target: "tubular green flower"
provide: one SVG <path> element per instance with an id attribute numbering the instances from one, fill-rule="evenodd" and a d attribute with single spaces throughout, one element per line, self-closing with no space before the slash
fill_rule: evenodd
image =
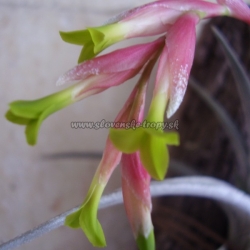
<path id="1" fill-rule="evenodd" d="M 94 94 L 99 93 L 111 87 L 116 86 L 135 76 L 143 67 L 155 52 L 161 49 L 164 41 L 162 38 L 150 43 L 137 45 L 115 51 L 108 54 L 83 63 L 75 67 L 59 78 L 58 84 L 77 82 L 76 84 L 66 89 L 59 92 L 37 100 L 27 101 L 15 101 L 10 104 L 10 110 L 7 112 L 6 117 L 11 122 L 22 125 L 26 125 L 26 134 L 27 142 L 31 145 L 36 144 L 39 129 L 43 120 L 53 113 L 75 102 Z"/>
<path id="2" fill-rule="evenodd" d="M 72 214 L 66 217 L 65 224 L 66 225 L 73 228 L 81 228 L 89 240 L 94 246 L 98 247 L 102 247 L 106 246 L 106 242 L 104 234 L 100 223 L 97 218 L 98 205 L 104 189 L 112 173 L 118 164 L 119 164 L 122 153 L 113 146 L 113 145 L 108 138 L 106 145 L 103 155 L 102 159 L 97 170 L 93 179 L 87 195 L 82 205 L 79 210 Z"/>
<path id="3" fill-rule="evenodd" d="M 172 115 L 176 110 L 180 104 L 186 89 L 189 74 L 193 60 L 195 44 L 195 26 L 199 19 L 199 17 L 194 13 L 186 13 L 178 19 L 174 25 L 169 30 L 169 32 L 166 38 L 166 44 L 161 54 L 160 60 L 157 72 L 155 87 L 152 100 L 148 114 L 145 120 L 149 123 L 155 123 L 164 122 L 165 111 L 167 106 L 168 116 Z M 124 153 L 132 153 L 139 150 L 142 163 L 152 177 L 158 180 L 162 180 L 166 173 L 169 160 L 168 152 L 166 145 L 179 145 L 179 138 L 177 133 L 173 132 L 165 133 L 161 130 L 157 131 L 151 128 L 146 128 L 142 126 L 134 130 L 111 129 L 110 133 L 110 137 L 115 146 Z"/>
<path id="4" fill-rule="evenodd" d="M 152 207 L 150 191 L 150 176 L 145 169 L 141 163 L 139 155 L 139 152 L 129 154 L 123 154 L 121 162 L 122 164 L 122 190 L 125 208 L 135 238 L 138 246 L 140 250 L 155 250 L 155 244 L 151 214 Z"/>
<path id="5" fill-rule="evenodd" d="M 80 63 L 84 61 L 92 58 L 99 54 L 102 51 L 111 45 L 118 42 L 124 39 L 123 34 L 127 28 L 123 25 L 117 25 L 112 24 L 108 25 L 94 28 L 87 28 L 86 30 L 82 30 L 67 32 L 60 31 L 60 35 L 62 39 L 66 42 L 84 46 L 79 56 L 78 63 Z"/>
<path id="6" fill-rule="evenodd" d="M 174 132 L 170 133 L 163 133 L 163 131 L 156 131 L 150 128 L 139 127 L 135 129 L 110 129 L 110 138 L 113 143 L 118 149 L 124 153 L 129 154 L 134 153 L 139 150 L 140 154 L 140 158 L 143 165 L 149 174 L 154 178 L 159 180 L 163 179 L 167 170 L 168 164 L 168 151 L 165 144 L 174 145 L 178 145 L 179 139 L 178 134 Z M 150 108 L 149 113 L 146 120 L 150 122 L 163 122 L 164 113 L 166 104 L 166 95 L 161 94 L 160 96 L 155 94 L 152 101 Z M 149 78 L 152 68 L 152 64 L 150 69 L 143 71 L 148 73 L 147 78 Z M 137 120 L 139 119 L 136 117 L 130 117 L 133 118 Z M 154 58 L 156 61 L 157 57 Z M 161 65 L 162 58 L 160 62 Z"/>
<path id="7" fill-rule="evenodd" d="M 167 32 L 169 28 L 183 13 L 190 11 L 196 12 L 201 18 L 205 18 L 219 15 L 223 15 L 227 13 L 227 8 L 218 4 L 197 0 L 161 0 L 163 1 L 152 2 L 125 12 L 112 19 L 110 23 L 98 27 L 88 28 L 84 30 L 80 30 L 68 32 L 60 32 L 61 38 L 66 42 L 78 45 L 84 45 L 78 60 L 79 63 L 85 60 L 92 58 L 109 46 L 122 40 L 137 37 L 142 37 L 156 35 Z"/>
<path id="8" fill-rule="evenodd" d="M 28 144 L 32 145 L 36 144 L 38 132 L 42 122 L 51 114 L 69 105 L 74 102 L 72 99 L 71 93 L 73 88 L 72 87 L 65 90 L 59 92 L 37 100 L 31 101 L 15 101 L 9 104 L 10 109 L 6 114 L 6 118 L 11 122 L 21 125 L 26 125 L 26 129 L 25 131 Z"/>
<path id="9" fill-rule="evenodd" d="M 144 166 L 151 177 L 157 180 L 161 180 L 164 179 L 168 167 L 169 159 L 168 149 L 167 149 L 166 145 L 179 145 L 179 137 L 177 132 L 171 132 L 165 133 L 162 131 L 155 131 L 149 128 L 136 128 L 135 130 L 131 129 L 127 130 L 123 129 L 110 129 L 110 138 L 115 146 L 124 153 L 129 154 L 139 151 L 140 153 L 140 158 Z"/>
<path id="10" fill-rule="evenodd" d="M 111 142 L 108 137 L 102 159 L 96 172 L 87 195 L 82 205 L 79 210 L 72 214 L 68 216 L 65 221 L 65 225 L 69 226 L 73 228 L 77 228 L 81 227 L 84 232 L 91 243 L 95 246 L 102 247 L 106 245 L 105 237 L 101 226 L 97 218 L 98 204 L 104 189 L 112 173 L 120 161 L 122 154 Z M 131 113 L 135 114 L 137 112 L 139 117 L 143 111 L 145 100 L 145 96 L 147 81 L 149 79 L 145 79 L 144 74 L 148 75 L 147 68 L 146 67 L 142 76 L 138 83 L 135 87 L 123 108 L 118 115 L 115 122 L 128 122 L 131 116 Z"/>
<path id="11" fill-rule="evenodd" d="M 192 65 L 195 46 L 195 26 L 199 19 L 196 13 L 186 13 L 178 19 L 174 25 L 170 28 L 167 36 L 166 37 L 166 44 L 161 54 L 160 60 L 157 72 L 155 87 L 152 100 L 148 114 L 145 120 L 149 123 L 153 123 L 164 122 L 164 116 L 166 108 L 168 116 L 171 116 L 179 106 L 184 95 L 188 80 L 189 73 Z M 161 130 L 155 132 L 155 129 L 141 127 L 134 130 L 129 130 L 111 129 L 110 133 L 110 137 L 115 146 L 124 153 L 132 153 L 139 150 L 142 163 L 152 177 L 158 180 L 162 180 L 166 173 L 168 166 L 169 159 L 168 152 L 166 145 L 179 145 L 179 139 L 178 134 L 174 132 L 170 133 L 165 133 Z"/>

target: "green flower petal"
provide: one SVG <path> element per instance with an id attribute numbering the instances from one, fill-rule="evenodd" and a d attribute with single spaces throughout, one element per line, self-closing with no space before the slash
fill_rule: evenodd
<path id="1" fill-rule="evenodd" d="M 60 32 L 61 38 L 66 42 L 78 45 L 82 45 L 84 46 L 79 57 L 78 63 L 84 62 L 83 61 L 91 59 L 97 55 L 105 49 L 113 44 L 122 40 L 126 31 L 124 24 L 115 23 L 93 28 L 88 28 L 84 30 L 73 31 L 69 32 Z"/>
<path id="2" fill-rule="evenodd" d="M 10 110 L 6 113 L 5 117 L 11 122 L 21 125 L 26 125 L 26 138 L 29 145 L 35 145 L 37 141 L 38 132 L 43 120 L 47 118 L 51 114 L 65 107 L 73 102 L 71 96 L 71 88 L 68 89 L 46 97 L 37 100 L 31 101 L 17 101 L 10 103 Z"/>
<path id="3" fill-rule="evenodd" d="M 169 162 L 169 156 L 168 152 L 164 138 L 153 136 L 148 133 L 145 133 L 143 140 L 141 143 L 140 152 L 140 157 L 144 166 L 148 172 L 151 176 L 153 178 L 157 180 L 163 180 L 165 176 Z"/>
<path id="4" fill-rule="evenodd" d="M 51 114 L 61 109 L 70 104 L 68 100 L 64 101 L 66 102 L 60 102 L 62 103 L 55 104 L 46 109 L 39 115 L 38 119 L 33 119 L 27 124 L 25 132 L 27 141 L 29 145 L 35 145 L 37 141 L 38 133 L 41 125 L 43 121 L 44 120 Z"/>
<path id="5" fill-rule="evenodd" d="M 124 153 L 128 153 L 126 154 L 132 153 L 138 150 L 140 146 L 142 138 L 143 138 L 144 132 L 141 128 L 139 128 L 134 130 L 132 129 L 110 129 L 110 133 L 109 134 L 110 138 L 117 149 L 118 149 Z"/>
<path id="6" fill-rule="evenodd" d="M 68 43 L 79 45 L 84 45 L 92 40 L 88 30 L 87 29 L 85 30 L 81 30 L 66 32 L 61 31 L 59 32 L 62 39 L 64 41 Z"/>
<path id="7" fill-rule="evenodd" d="M 81 30 L 69 32 L 64 32 L 60 31 L 60 35 L 63 41 L 73 44 L 79 45 L 83 45 L 84 46 L 82 50 L 81 51 L 78 61 L 78 63 L 80 63 L 84 61 L 92 58 L 95 57 L 96 54 L 94 52 L 95 42 L 97 42 L 97 39 L 93 38 L 92 37 L 90 32 L 89 29 L 85 29 L 87 30 Z M 101 40 L 101 42 L 103 38 L 103 34 Z"/>
<path id="8" fill-rule="evenodd" d="M 98 53 L 105 49 L 108 45 L 109 47 L 107 40 L 105 40 L 105 29 L 101 27 L 102 28 L 89 28 L 88 30 L 92 39 L 94 45 L 94 53 Z"/>
<path id="9" fill-rule="evenodd" d="M 92 44 L 86 44 L 82 49 L 79 56 L 78 61 L 78 63 L 85 62 L 83 61 L 88 60 L 93 58 L 97 55 L 94 52 L 94 45 Z"/>
<path id="10" fill-rule="evenodd" d="M 153 179 L 161 180 L 165 177 L 169 162 L 169 154 L 167 149 L 166 144 L 171 145 L 179 145 L 179 137 L 178 133 L 174 132 L 165 133 L 154 129 L 145 128 L 141 128 L 131 129 L 110 129 L 110 138 L 115 147 L 124 153 L 128 153 L 127 154 L 135 152 L 139 150 L 140 152 L 140 157 L 143 164 L 146 169 Z"/>
<path id="11" fill-rule="evenodd" d="M 67 216 L 65 220 L 64 224 L 72 228 L 76 229 L 80 227 L 79 218 L 81 214 L 81 209 L 80 209 L 75 212 Z"/>
<path id="12" fill-rule="evenodd" d="M 147 238 L 146 237 L 142 235 L 138 235 L 137 239 L 136 240 L 137 245 L 140 250 L 155 250 L 155 239 L 153 230 L 152 230 Z"/>
<path id="13" fill-rule="evenodd" d="M 81 228 L 93 246 L 98 247 L 102 247 L 106 246 L 106 242 L 104 234 L 101 225 L 98 220 L 97 217 L 98 208 L 100 199 L 104 188 L 104 187 L 105 186 L 100 184 L 93 187 L 90 187 L 90 190 L 85 200 L 85 201 L 81 207 L 78 211 L 66 217 L 65 224 L 66 225 L 73 228 L 77 228 L 81 227 Z"/>
<path id="14" fill-rule="evenodd" d="M 30 119 L 28 118 L 19 117 L 12 113 L 11 110 L 8 110 L 6 114 L 5 115 L 6 119 L 11 122 L 16 124 L 23 125 L 27 125 L 29 123 Z"/>
<path id="15" fill-rule="evenodd" d="M 176 132 L 168 132 L 164 133 L 163 131 L 158 131 L 154 129 L 148 129 L 147 132 L 148 133 L 154 136 L 159 137 L 163 139 L 164 139 L 165 143 L 165 144 L 178 146 L 179 144 L 179 134 Z"/>

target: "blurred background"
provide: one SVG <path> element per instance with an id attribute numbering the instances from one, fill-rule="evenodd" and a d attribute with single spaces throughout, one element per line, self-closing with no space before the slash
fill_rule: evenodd
<path id="1" fill-rule="evenodd" d="M 0 141 L 0 244 L 81 203 L 86 194 L 104 148 L 108 130 L 90 130 L 72 129 L 70 125 L 71 121 L 113 121 L 133 87 L 135 80 L 124 84 L 70 106 L 46 119 L 40 130 L 37 145 L 33 147 L 27 145 L 24 133 L 24 127 L 12 124 L 5 120 L 4 115 L 8 108 L 8 103 L 20 99 L 36 99 L 60 90 L 66 86 L 56 87 L 55 83 L 59 76 L 76 64 L 81 48 L 73 45 L 64 43 L 59 36 L 59 30 L 66 31 L 82 29 L 88 26 L 98 26 L 120 12 L 147 2 L 146 0 L 129 0 L 125 1 L 105 0 L 80 0 L 46 0 L 42 1 L 28 0 L 0 0 L 0 83 L 1 87 L 0 124 L 1 128 Z M 171 120 L 179 119 L 182 146 L 172 150 L 172 159 L 170 176 L 177 176 L 189 174 L 211 175 L 239 186 L 235 173 L 243 174 L 227 135 L 211 111 L 189 86 L 184 102 L 176 115 Z M 208 200 L 182 197 L 155 199 L 153 218 L 156 230 L 158 249 L 216 249 L 226 241 L 227 233 L 227 219 L 217 204 Z M 231 74 L 220 46 L 216 41 L 209 26 L 202 33 L 200 42 L 197 47 L 196 56 L 192 74 L 207 90 L 215 98 L 225 107 L 245 136 L 245 123 Z M 108 250 L 136 248 L 123 206 L 118 206 L 98 212 L 107 238 Z M 62 227 L 20 248 L 24 250 L 94 249 L 80 230 L 74 230 Z M 224 19 L 215 19 L 213 23 L 225 32 L 245 64 L 249 69 L 250 56 L 246 49 L 249 40 L 248 29 L 240 23 L 236 24 Z M 120 173 L 118 167 L 104 192 L 109 193 L 120 187 Z M 132 44 L 132 41 L 126 41 L 112 48 Z"/>
<path id="2" fill-rule="evenodd" d="M 57 91 L 65 87 L 56 87 L 55 83 L 59 76 L 69 69 L 76 65 L 81 47 L 68 44 L 62 41 L 59 35 L 59 30 L 66 31 L 82 29 L 88 26 L 98 26 L 120 12 L 147 2 L 140 0 L 115 1 L 111 0 L 95 0 L 91 1 L 81 0 L 46 0 L 42 1 L 26 0 L 0 0 L 0 83 L 1 87 L 0 124 L 1 129 L 0 138 L 0 243 L 8 240 L 73 207 L 82 203 L 100 159 L 101 153 L 104 148 L 108 129 L 90 130 L 72 129 L 70 125 L 71 121 L 113 121 L 133 87 L 133 82 L 128 82 L 122 86 L 114 88 L 75 104 L 49 117 L 43 124 L 40 131 L 37 145 L 33 147 L 27 145 L 24 133 L 24 127 L 12 124 L 5 120 L 4 115 L 8 108 L 8 103 L 18 99 L 36 99 Z M 107 237 L 108 249 L 128 249 L 132 240 L 132 234 L 128 224 L 123 206 L 118 207 L 104 211 L 100 211 L 100 219 Z M 75 230 L 63 227 L 35 241 L 20 248 L 21 249 L 55 250 L 60 249 L 94 249 L 80 230 Z M 105 193 L 109 193 L 120 187 L 120 174 L 118 169 L 113 175 Z M 61 153 L 61 157 L 66 152 L 76 157 L 62 157 L 50 159 L 50 155 Z M 86 153 L 86 157 L 82 158 L 77 157 L 77 152 Z M 97 154 L 87 154 L 93 151 Z"/>

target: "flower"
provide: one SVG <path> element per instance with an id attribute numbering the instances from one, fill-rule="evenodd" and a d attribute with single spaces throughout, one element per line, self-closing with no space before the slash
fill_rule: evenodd
<path id="1" fill-rule="evenodd" d="M 195 27 L 199 19 L 199 17 L 194 13 L 187 13 L 180 17 L 170 29 L 166 37 L 166 43 L 161 55 L 157 73 L 155 87 L 149 112 L 145 120 L 152 123 L 163 122 L 166 106 L 168 116 L 171 116 L 179 106 L 184 95 L 188 80 L 189 75 L 193 60 L 195 45 Z M 166 174 L 168 163 L 168 152 L 165 145 L 178 145 L 179 141 L 178 135 L 174 132 L 170 133 L 163 133 L 163 131 L 156 131 L 153 129 L 141 127 L 135 130 L 129 130 L 111 129 L 110 133 L 110 137 L 115 146 L 124 153 L 132 153 L 139 150 L 142 163 L 152 177 L 158 180 L 162 180 Z"/>
<path id="2" fill-rule="evenodd" d="M 166 145 L 179 145 L 179 135 L 175 132 L 171 132 L 165 133 L 162 131 L 155 131 L 149 128 L 136 128 L 136 130 L 132 130 L 116 129 L 112 128 L 110 131 L 110 138 L 112 142 L 118 149 L 124 153 L 129 154 L 139 151 L 140 153 L 140 158 L 144 166 L 152 178 L 159 180 L 163 180 L 167 171 L 169 161 L 169 157 L 168 150 Z"/>
<path id="3" fill-rule="evenodd" d="M 18 101 L 12 102 L 6 116 L 9 121 L 22 125 L 26 125 L 26 137 L 29 144 L 34 145 L 37 140 L 38 131 L 43 120 L 51 114 L 73 103 L 91 95 L 101 92 L 111 87 L 119 85 L 138 74 L 142 71 L 141 77 L 115 121 L 121 123 L 135 121 L 141 126 L 129 129 L 123 129 L 122 126 L 110 129 L 102 159 L 97 169 L 85 199 L 79 210 L 67 217 L 65 224 L 73 228 L 82 228 L 91 243 L 95 246 L 101 247 L 106 245 L 105 237 L 101 225 L 97 219 L 98 205 L 105 187 L 113 171 L 121 160 L 122 166 L 122 188 L 126 212 L 136 241 L 140 250 L 154 250 L 155 246 L 153 227 L 150 214 L 152 208 L 150 192 L 150 177 L 161 181 L 167 172 L 169 157 L 167 145 L 179 145 L 179 134 L 175 132 L 165 133 L 162 128 L 155 130 L 155 124 L 164 122 L 165 112 L 170 118 L 176 111 L 182 102 L 187 86 L 189 76 L 193 61 L 196 40 L 195 27 L 201 19 L 222 15 L 228 15 L 250 23 L 250 11 L 247 5 L 241 0 L 217 0 L 217 3 L 212 3 L 201 0 L 159 0 L 122 13 L 103 26 L 70 32 L 60 32 L 61 36 L 64 41 L 84 46 L 79 58 L 79 64 L 67 72 L 58 79 L 57 84 L 74 83 L 73 85 L 59 92 L 34 101 Z M 137 37 L 159 35 L 164 33 L 164 36 L 152 42 L 133 46 L 96 57 L 95 56 L 109 46 L 122 40 Z M 147 85 L 153 68 L 160 56 L 156 77 L 152 100 L 146 117 L 144 117 L 144 110 Z"/>
<path id="4" fill-rule="evenodd" d="M 122 154 L 111 142 L 109 137 L 107 140 L 105 149 L 100 163 L 93 179 L 86 197 L 79 210 L 66 217 L 65 225 L 75 228 L 81 227 L 91 243 L 95 246 L 102 247 L 106 245 L 105 237 L 101 226 L 97 218 L 98 204 L 104 189 L 112 173 L 120 161 Z M 116 123 L 128 122 L 131 118 L 142 119 L 144 110 L 146 87 L 152 68 L 154 64 L 150 61 L 144 71 L 138 83 L 135 87 L 124 106 L 115 120 Z M 154 240 L 152 229 L 150 232 L 150 239 L 148 233 L 146 240 L 140 233 L 140 245 L 143 241 L 146 244 L 149 240 L 151 243 L 153 238 Z M 135 166 L 126 166 L 131 168 L 130 174 L 133 169 L 134 174 L 140 175 L 144 172 L 144 176 L 147 176 L 145 171 L 146 170 L 139 170 L 140 165 L 137 171 Z M 129 174 L 124 170 L 123 178 L 134 184 L 134 176 Z M 142 219 L 146 213 L 149 218 L 150 216 L 150 210 L 146 211 L 137 211 L 139 216 L 140 214 Z M 141 191 L 142 199 L 145 195 L 144 192 L 145 188 L 143 186 L 137 185 L 137 191 Z M 126 201 L 128 194 L 128 187 L 124 184 L 123 191 L 124 189 L 125 200 L 125 204 L 130 201 Z M 147 188 L 149 191 L 149 179 L 147 178 Z M 127 157 L 123 155 L 123 159 L 127 159 Z M 144 219 L 140 224 L 144 225 Z M 131 207 L 128 203 L 126 207 Z M 138 170 L 141 171 L 137 173 Z M 141 180 L 136 180 L 140 182 Z M 146 221 L 147 225 L 148 221 Z"/>
<path id="5" fill-rule="evenodd" d="M 65 224 L 66 225 L 73 228 L 81 228 L 84 232 L 87 237 L 92 244 L 97 247 L 102 247 L 106 245 L 105 237 L 101 226 L 97 218 L 97 214 L 99 202 L 105 187 L 112 173 L 120 161 L 122 153 L 115 148 L 109 139 L 107 139 L 106 146 L 100 163 L 93 179 L 86 197 L 83 203 L 79 209 L 75 212 L 66 217 Z"/>
<path id="6" fill-rule="evenodd" d="M 117 50 L 106 55 L 100 56 L 88 61 L 82 63 L 70 70 L 58 79 L 58 84 L 77 82 L 76 84 L 66 89 L 59 92 L 37 100 L 27 101 L 16 101 L 9 104 L 10 109 L 6 114 L 6 118 L 11 122 L 22 125 L 26 125 L 26 136 L 27 142 L 31 145 L 36 144 L 38 132 L 42 122 L 46 118 L 51 114 L 73 103 L 91 95 L 99 93 L 113 86 L 116 86 L 135 76 L 142 69 L 145 64 L 162 46 L 164 41 L 161 37 L 155 41 L 144 44 L 136 45 L 123 49 Z"/>
<path id="7" fill-rule="evenodd" d="M 152 207 L 150 191 L 150 176 L 143 166 L 140 160 L 139 152 L 131 154 L 123 154 L 121 162 L 122 166 L 122 190 L 125 208 L 135 238 L 138 246 L 140 250 L 151 250 L 155 249 L 155 244 L 151 214 Z"/>
<path id="8" fill-rule="evenodd" d="M 137 37 L 142 37 L 156 35 L 166 33 L 175 21 L 184 13 L 191 11 L 195 12 L 202 18 L 206 18 L 218 15 L 222 15 L 228 12 L 227 8 L 218 4 L 197 0 L 163 0 L 150 3 L 125 12 L 111 19 L 109 23 L 103 26 L 68 32 L 60 32 L 61 38 L 66 42 L 84 46 L 78 60 L 79 63 L 85 60 L 92 58 L 109 46 L 122 40 Z"/>
<path id="9" fill-rule="evenodd" d="M 51 114 L 69 105 L 75 101 L 72 98 L 72 93 L 73 87 L 70 88 L 37 100 L 27 101 L 23 100 L 15 101 L 9 104 L 9 108 L 10 108 L 7 112 L 5 116 L 10 122 L 21 125 L 25 125 L 26 127 L 25 133 L 28 144 L 32 145 L 36 144 L 38 132 L 42 122 Z"/>
<path id="10" fill-rule="evenodd" d="M 166 37 L 165 47 L 163 52 L 158 70 L 156 82 L 155 98 L 159 95 L 165 95 L 165 101 L 169 102 L 167 106 L 167 118 L 171 117 L 176 111 L 179 107 L 181 103 L 185 93 L 194 56 L 196 39 L 196 26 L 199 21 L 199 17 L 194 13 L 190 12 L 185 14 L 179 18 L 169 31 Z"/>

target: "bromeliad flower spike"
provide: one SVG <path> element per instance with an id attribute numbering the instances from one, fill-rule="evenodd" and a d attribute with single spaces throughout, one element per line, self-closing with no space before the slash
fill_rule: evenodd
<path id="1" fill-rule="evenodd" d="M 80 63 L 60 77 L 57 84 L 74 83 L 73 85 L 59 92 L 37 100 L 12 102 L 6 116 L 8 120 L 14 123 L 26 126 L 26 136 L 28 144 L 33 145 L 37 142 L 38 132 L 43 120 L 53 113 L 84 98 L 101 92 L 111 87 L 116 86 L 141 73 L 141 77 L 132 92 L 116 119 L 120 126 L 110 130 L 103 156 L 92 182 L 87 195 L 80 209 L 66 218 L 65 224 L 73 228 L 82 228 L 88 239 L 94 246 L 101 247 L 106 245 L 105 237 L 101 226 L 97 218 L 98 204 L 104 189 L 113 171 L 120 162 L 122 166 L 122 187 L 125 207 L 131 227 L 139 249 L 144 250 L 155 250 L 153 227 L 150 214 L 152 208 L 149 186 L 151 177 L 158 180 L 163 180 L 167 171 L 169 157 L 166 145 L 179 145 L 179 138 L 176 132 L 165 132 L 161 129 L 157 130 L 150 127 L 140 126 L 125 130 L 123 124 L 133 121 L 141 124 L 146 121 L 150 124 L 164 122 L 165 114 L 169 118 L 174 114 L 182 102 L 186 89 L 194 55 L 196 35 L 195 28 L 201 19 L 219 16 L 229 16 L 237 18 L 250 24 L 250 11 L 247 5 L 241 0 L 217 0 L 217 4 L 201 0 L 159 0 L 136 8 L 123 13 L 114 18 L 106 25 L 77 31 L 60 33 L 63 40 L 67 42 L 83 46 L 78 62 Z M 122 40 L 137 37 L 155 36 L 160 35 L 161 37 L 151 42 L 132 46 L 99 56 L 96 56 L 109 46 Z M 148 113 L 144 118 L 144 109 L 146 90 L 152 70 L 159 57 L 159 59 L 153 95 Z"/>
<path id="2" fill-rule="evenodd" d="M 218 0 L 219 4 L 212 3 L 200 0 L 162 0 L 153 2 L 125 12 L 112 19 L 109 24 L 93 28 L 88 28 L 84 30 L 80 30 L 68 32 L 60 32 L 61 37 L 66 42 L 79 45 L 83 45 L 82 51 L 79 57 L 78 63 L 93 57 L 109 46 L 122 40 L 137 37 L 142 37 L 166 33 L 172 25 L 183 13 L 190 12 L 195 12 L 201 19 L 211 17 L 223 15 L 232 16 L 249 23 L 249 12 L 246 5 L 240 0 Z"/>
<path id="3" fill-rule="evenodd" d="M 99 201 L 103 191 L 112 173 L 122 158 L 122 164 L 124 169 L 122 175 L 124 180 L 123 184 L 124 202 L 129 219 L 131 219 L 130 215 L 135 213 L 130 211 L 136 211 L 138 215 L 148 219 L 143 221 L 140 217 L 136 218 L 138 226 L 134 226 L 135 220 L 130 220 L 133 231 L 136 239 L 139 239 L 140 243 L 151 247 L 154 243 L 154 238 L 152 232 L 153 227 L 150 218 L 151 204 L 149 188 L 150 181 L 150 177 L 146 171 L 141 166 L 140 160 L 137 154 L 127 155 L 123 155 L 122 152 L 115 148 L 115 147 L 108 137 L 102 159 L 94 177 L 87 195 L 80 209 L 66 218 L 65 224 L 74 228 L 81 227 L 90 241 L 95 246 L 105 246 L 105 238 L 101 226 L 97 219 L 97 213 Z M 154 64 L 149 62 L 142 75 L 138 83 L 135 87 L 123 108 L 118 115 L 115 121 L 120 124 L 124 123 L 136 118 L 140 122 L 143 116 L 146 88 L 150 73 Z M 134 167 L 127 164 L 128 160 L 130 162 L 135 162 Z M 140 195 L 133 197 L 134 192 L 140 192 Z M 135 208 L 132 203 L 137 202 Z M 127 181 L 131 183 L 131 185 L 127 185 Z M 127 169 L 131 167 L 131 171 Z M 145 200 L 147 205 L 145 208 Z"/>
<path id="4" fill-rule="evenodd" d="M 39 129 L 43 120 L 53 113 L 73 103 L 91 95 L 99 93 L 113 86 L 116 86 L 135 76 L 142 69 L 144 65 L 163 43 L 163 39 L 157 39 L 156 41 L 146 44 L 137 45 L 115 51 L 111 53 L 90 60 L 78 65 L 59 78 L 57 83 L 62 84 L 66 82 L 77 82 L 72 86 L 59 92 L 37 100 L 27 101 L 16 101 L 9 104 L 10 108 L 5 117 L 10 121 L 22 125 L 26 125 L 26 136 L 27 142 L 31 145 L 36 144 Z"/>

